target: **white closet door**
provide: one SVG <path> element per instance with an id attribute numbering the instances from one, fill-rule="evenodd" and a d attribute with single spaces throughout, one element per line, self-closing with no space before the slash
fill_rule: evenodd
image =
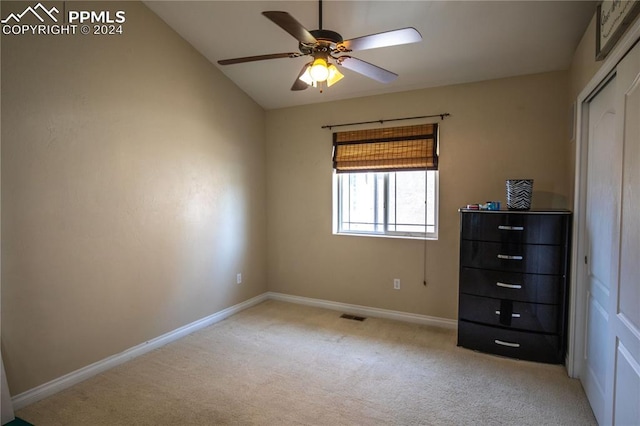
<path id="1" fill-rule="evenodd" d="M 589 102 L 589 124 L 586 196 L 586 253 L 584 274 L 587 291 L 586 304 L 585 343 L 580 377 L 596 417 L 600 425 L 640 425 L 640 45 L 637 45 L 618 65 L 615 77 Z"/>
<path id="2" fill-rule="evenodd" d="M 620 243 L 615 258 L 616 281 L 612 289 L 609 309 L 611 332 L 610 345 L 612 361 L 609 370 L 614 378 L 612 400 L 612 416 L 605 422 L 617 425 L 640 425 L 640 43 L 617 66 L 617 128 L 620 129 L 623 160 L 621 164 L 622 175 L 620 232 Z"/>
<path id="3" fill-rule="evenodd" d="M 607 396 L 612 392 L 608 371 L 611 359 L 609 339 L 609 309 L 614 269 L 613 255 L 618 244 L 620 193 L 622 150 L 616 127 L 616 78 L 614 78 L 589 102 L 589 125 L 586 202 L 586 244 L 585 271 L 587 294 L 586 300 L 585 344 L 580 378 L 595 415 L 600 424 L 606 424 L 607 413 Z"/>

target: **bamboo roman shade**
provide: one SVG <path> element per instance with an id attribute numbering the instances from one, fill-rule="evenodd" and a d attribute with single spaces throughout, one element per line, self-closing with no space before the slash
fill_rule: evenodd
<path id="1" fill-rule="evenodd" d="M 333 134 L 333 166 L 337 173 L 352 172 L 382 172 L 408 170 L 438 170 L 437 143 L 437 124 L 423 124 L 419 125 L 389 128 L 337 132 Z"/>

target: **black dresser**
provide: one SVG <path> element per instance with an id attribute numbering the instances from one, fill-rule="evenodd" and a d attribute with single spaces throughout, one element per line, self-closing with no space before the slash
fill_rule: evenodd
<path id="1" fill-rule="evenodd" d="M 460 210 L 461 234 L 460 251 L 458 337 L 458 346 L 494 354 L 527 360 L 550 363 L 564 363 L 566 345 L 571 212 L 563 210 L 555 211 L 492 211 Z"/>

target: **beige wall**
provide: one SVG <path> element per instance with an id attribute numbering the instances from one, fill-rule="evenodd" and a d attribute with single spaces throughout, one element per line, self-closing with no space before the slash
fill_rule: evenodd
<path id="1" fill-rule="evenodd" d="M 596 51 L 596 16 L 595 13 L 581 40 L 573 56 L 569 71 L 569 95 L 571 102 L 574 102 L 579 94 L 600 68 L 603 61 L 595 61 Z"/>
<path id="2" fill-rule="evenodd" d="M 457 292 L 459 236 L 458 208 L 466 204 L 491 200 L 505 200 L 505 178 L 534 178 L 534 208 L 568 207 L 569 183 L 566 178 L 567 148 L 567 72 L 556 72 L 423 90 L 269 111 L 267 117 L 268 234 L 268 284 L 270 290 L 290 294 L 453 319 L 457 317 Z M 440 240 L 427 242 L 427 287 L 422 285 L 424 249 L 424 241 L 332 235 L 332 131 L 321 129 L 321 125 L 441 113 L 453 114 L 440 124 Z M 392 289 L 392 278 L 402 279 L 402 288 L 399 292 Z"/>
<path id="3" fill-rule="evenodd" d="M 262 293 L 266 291 L 266 249 L 264 111 L 142 4 L 137 2 L 72 4 L 78 10 L 105 9 L 127 11 L 124 36 L 2 36 L 2 352 L 12 394 L 17 394 Z M 25 3 L 2 2 L 2 16 L 25 7 Z M 243 273 L 243 284 L 235 284 L 237 272 Z"/>
<path id="4" fill-rule="evenodd" d="M 574 54 L 569 70 L 569 75 L 568 106 L 569 116 L 573 113 L 574 117 L 570 118 L 573 122 L 573 127 L 572 132 L 575 136 L 575 105 L 577 97 L 584 88 L 600 68 L 603 62 L 595 60 L 596 52 L 596 15 L 595 13 L 581 40 Z M 576 142 L 574 137 L 567 145 L 568 149 L 567 155 L 568 159 L 568 164 L 566 176 L 567 180 L 573 183 L 575 179 L 575 168 Z M 575 187 L 571 186 L 570 197 L 571 205 L 573 203 Z"/>

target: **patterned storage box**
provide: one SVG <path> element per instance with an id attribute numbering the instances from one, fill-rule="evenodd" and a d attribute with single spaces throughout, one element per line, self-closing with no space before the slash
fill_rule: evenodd
<path id="1" fill-rule="evenodd" d="M 533 179 L 510 179 L 506 181 L 506 188 L 507 206 L 509 210 L 529 210 L 531 206 L 533 183 Z"/>

